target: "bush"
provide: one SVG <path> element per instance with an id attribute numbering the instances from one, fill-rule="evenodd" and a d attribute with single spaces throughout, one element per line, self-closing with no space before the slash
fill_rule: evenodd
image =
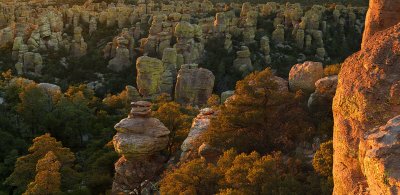
<path id="1" fill-rule="evenodd" d="M 341 64 L 331 64 L 333 65 L 329 65 L 324 68 L 324 75 L 327 76 L 338 75 L 341 69 Z"/>

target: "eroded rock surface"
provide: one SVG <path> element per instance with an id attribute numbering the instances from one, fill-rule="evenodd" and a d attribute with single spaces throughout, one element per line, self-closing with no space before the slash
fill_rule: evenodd
<path id="1" fill-rule="evenodd" d="M 371 161 L 369 153 L 375 150 L 377 152 L 387 146 L 379 144 L 374 144 L 374 135 L 367 136 L 361 145 L 370 145 L 370 148 L 359 149 L 361 140 L 363 140 L 366 133 L 375 127 L 384 125 L 391 119 L 399 114 L 400 110 L 399 97 L 400 67 L 400 24 L 397 25 L 383 31 L 378 32 L 365 42 L 362 50 L 354 54 L 345 61 L 340 72 L 336 94 L 333 103 L 334 121 L 334 164 L 333 168 L 334 182 L 334 194 L 397 194 L 399 178 L 389 174 L 390 181 L 380 179 L 376 179 L 376 175 L 382 174 L 382 171 L 393 173 L 393 170 L 388 169 L 380 162 L 390 163 L 391 157 L 380 156 L 376 162 Z M 392 155 L 397 155 L 400 151 L 399 147 L 392 147 L 391 150 Z M 375 164 L 377 169 L 375 173 L 371 172 L 371 164 Z M 394 132 L 386 131 L 380 131 L 380 134 L 385 132 L 384 138 Z"/>
<path id="2" fill-rule="evenodd" d="M 185 104 L 202 105 L 206 104 L 208 99 L 212 94 L 214 83 L 215 77 L 211 71 L 203 68 L 198 68 L 198 64 L 184 64 L 181 68 L 178 73 L 176 86 L 175 87 L 175 101 Z"/>
<path id="3" fill-rule="evenodd" d="M 289 82 L 290 90 L 295 91 L 299 90 L 303 90 L 305 92 L 311 93 L 315 91 L 315 82 L 322 78 L 323 76 L 323 68 L 322 63 L 318 62 L 315 62 L 307 61 L 302 64 L 297 64 L 292 67 L 289 74 Z"/>
<path id="4" fill-rule="evenodd" d="M 399 1 L 395 0 L 370 0 L 369 7 L 366 18 L 365 24 L 365 28 L 363 36 L 363 42 L 362 47 L 365 47 L 365 44 L 367 44 L 367 40 L 371 37 L 377 32 L 388 28 L 395 25 L 400 22 L 400 5 Z"/>
<path id="5" fill-rule="evenodd" d="M 203 132 L 207 130 L 210 124 L 212 117 L 213 119 L 216 115 L 215 111 L 211 108 L 203 108 L 197 116 L 193 121 L 192 126 L 189 132 L 188 136 L 184 141 L 181 146 L 182 153 L 181 154 L 181 161 L 185 161 L 197 154 L 199 148 L 202 143 L 199 140 Z"/>
<path id="6" fill-rule="evenodd" d="M 116 152 L 122 156 L 115 165 L 115 169 L 116 171 L 113 186 L 113 193 L 129 193 L 140 188 L 140 185 L 146 180 L 150 180 L 154 178 L 160 170 L 165 160 L 163 156 L 159 154 L 160 151 L 166 148 L 169 140 L 168 136 L 170 132 L 158 119 L 151 117 L 151 103 L 144 101 L 132 102 L 132 109 L 128 117 L 122 120 L 114 126 L 118 133 L 113 137 L 113 142 Z"/>
<path id="7" fill-rule="evenodd" d="M 359 160 L 363 174 L 367 176 L 367 181 L 370 194 L 398 194 L 400 191 L 400 122 L 400 115 L 390 120 L 384 125 L 367 132 L 364 137 L 361 137 L 359 148 Z"/>

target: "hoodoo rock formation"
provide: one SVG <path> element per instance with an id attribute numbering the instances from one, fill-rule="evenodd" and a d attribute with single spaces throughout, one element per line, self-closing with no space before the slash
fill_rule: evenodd
<path id="1" fill-rule="evenodd" d="M 369 7 L 366 18 L 365 24 L 365 28 L 363 36 L 363 42 L 362 47 L 364 48 L 366 43 L 369 38 L 373 36 L 377 32 L 383 30 L 395 25 L 400 22 L 400 2 L 397 0 L 370 0 Z"/>
<path id="2" fill-rule="evenodd" d="M 399 158 L 400 146 L 398 128 L 393 126 L 394 123 L 398 124 L 398 119 L 392 119 L 400 113 L 400 29 L 400 23 L 385 30 L 377 32 L 370 38 L 364 39 L 362 50 L 354 54 L 345 61 L 340 72 L 336 94 L 333 103 L 334 121 L 334 163 L 333 167 L 334 183 L 334 194 L 340 195 L 345 194 L 399 194 L 400 190 Z M 383 9 L 377 9 L 375 4 L 384 5 L 383 8 L 393 4 L 393 8 L 398 7 L 398 1 L 371 1 L 371 10 L 379 11 L 375 15 L 383 16 L 379 20 L 391 19 L 400 16 L 400 12 L 387 12 Z M 379 21 L 369 20 L 368 26 L 378 26 L 389 23 Z M 378 126 L 384 126 L 377 130 Z"/>
<path id="3" fill-rule="evenodd" d="M 215 77 L 211 71 L 207 69 L 202 68 L 198 68 L 198 64 L 184 64 L 181 68 L 178 73 L 177 80 L 175 87 L 175 100 L 178 102 L 183 104 L 202 105 L 206 104 L 208 99 L 212 94 L 213 89 L 214 85 Z"/>
<path id="4" fill-rule="evenodd" d="M 215 111 L 211 108 L 203 108 L 193 121 L 192 126 L 189 132 L 188 136 L 184 141 L 181 146 L 182 153 L 181 154 L 181 159 L 179 159 L 183 162 L 189 159 L 197 154 L 198 150 L 202 143 L 198 141 L 200 140 L 199 139 L 204 132 L 209 128 L 211 121 L 211 119 L 215 117 L 216 115 Z"/>
<path id="5" fill-rule="evenodd" d="M 115 176 L 113 184 L 113 194 L 131 194 L 136 190 L 140 190 L 141 184 L 147 180 L 152 180 L 158 173 L 161 169 L 165 160 L 162 155 L 159 154 L 160 151 L 166 148 L 169 140 L 168 136 L 170 132 L 158 119 L 150 117 L 151 113 L 151 103 L 144 101 L 132 102 L 133 107 L 128 117 L 122 120 L 114 126 L 118 133 L 113 137 L 113 142 L 116 152 L 123 156 L 115 163 Z"/>

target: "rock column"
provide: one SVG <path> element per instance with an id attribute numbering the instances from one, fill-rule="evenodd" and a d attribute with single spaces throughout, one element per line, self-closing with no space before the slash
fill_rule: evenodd
<path id="1" fill-rule="evenodd" d="M 151 117 L 151 103 L 144 101 L 132 102 L 132 109 L 128 117 L 122 120 L 114 126 L 118 133 L 113 137 L 113 142 L 116 152 L 122 156 L 115 164 L 115 176 L 112 188 L 112 194 L 140 194 L 143 183 L 150 181 L 161 171 L 162 166 L 166 159 L 158 153 L 167 147 L 169 138 L 168 136 L 170 132 L 158 119 Z"/>

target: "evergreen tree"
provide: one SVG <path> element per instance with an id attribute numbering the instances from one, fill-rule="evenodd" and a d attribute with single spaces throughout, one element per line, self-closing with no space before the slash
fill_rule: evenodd
<path id="1" fill-rule="evenodd" d="M 61 176 L 60 172 L 61 164 L 57 159 L 56 155 L 50 150 L 43 158 L 39 160 L 36 166 L 36 170 L 37 174 L 36 174 L 34 182 L 31 182 L 28 186 L 28 188 L 24 195 L 52 195 L 57 194 L 61 192 L 60 188 L 61 184 Z"/>
<path id="2" fill-rule="evenodd" d="M 30 182 L 34 181 L 35 175 L 36 166 L 37 162 L 45 156 L 48 152 L 52 151 L 57 158 L 61 165 L 60 171 L 61 173 L 61 188 L 66 190 L 71 189 L 79 182 L 79 175 L 73 168 L 75 157 L 73 153 L 69 149 L 62 146 L 61 142 L 59 142 L 48 134 L 42 135 L 33 139 L 33 144 L 28 150 L 30 153 L 17 159 L 13 173 L 7 178 L 5 183 L 16 188 L 15 194 L 20 194 L 25 191 L 27 186 Z"/>

